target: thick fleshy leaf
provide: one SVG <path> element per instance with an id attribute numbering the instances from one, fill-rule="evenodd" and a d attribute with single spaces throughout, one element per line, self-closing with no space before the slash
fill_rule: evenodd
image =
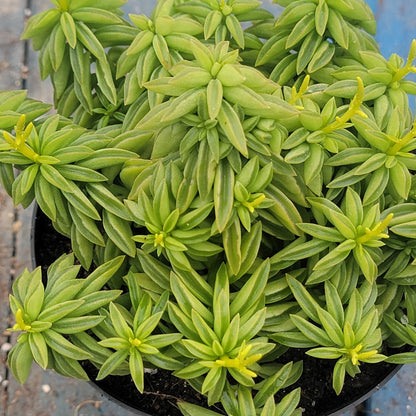
<path id="1" fill-rule="evenodd" d="M 293 415 L 299 403 L 301 396 L 301 389 L 297 388 L 288 394 L 276 405 L 275 410 L 275 414 L 283 416 L 289 416 Z"/>
<path id="2" fill-rule="evenodd" d="M 85 331 L 98 325 L 104 320 L 104 316 L 82 316 L 76 317 L 64 318 L 60 320 L 53 325 L 53 329 L 57 332 L 64 334 L 73 334 L 79 332 Z"/>
<path id="3" fill-rule="evenodd" d="M 100 290 L 115 273 L 119 269 L 122 264 L 124 260 L 124 256 L 119 256 L 110 260 L 96 268 L 84 281 L 84 286 L 78 294 L 78 298 L 84 297 Z"/>
<path id="4" fill-rule="evenodd" d="M 214 206 L 217 226 L 219 231 L 222 232 L 227 226 L 231 217 L 234 203 L 234 186 L 235 178 L 234 173 L 230 165 L 224 160 L 222 160 L 217 169 L 214 184 Z"/>
<path id="5" fill-rule="evenodd" d="M 335 286 L 331 282 L 327 281 L 325 284 L 325 297 L 328 311 L 332 317 L 336 320 L 337 323 L 341 328 L 344 324 L 344 310 L 342 302 L 338 292 Z"/>
<path id="6" fill-rule="evenodd" d="M 46 369 L 48 364 L 48 349 L 44 338 L 42 334 L 38 332 L 28 333 L 28 340 L 33 357 L 34 361 L 35 361 L 44 369 Z"/>
<path id="7" fill-rule="evenodd" d="M 171 285 L 171 289 L 177 301 L 178 305 L 183 312 L 188 315 L 189 319 L 191 318 L 191 311 L 193 310 L 197 311 L 204 320 L 209 324 L 213 324 L 213 315 L 211 311 L 194 295 L 191 292 L 183 282 L 172 272 L 170 280 Z"/>
<path id="8" fill-rule="evenodd" d="M 54 350 L 58 353 L 66 357 L 77 360 L 89 359 L 92 356 L 78 347 L 77 347 L 60 334 L 51 329 L 48 329 L 42 333 L 48 346 Z"/>
<path id="9" fill-rule="evenodd" d="M 42 175 L 50 184 L 63 191 L 71 193 L 72 192 L 72 188 L 70 184 L 59 172 L 57 169 L 50 165 L 42 164 L 40 168 L 40 172 Z"/>
<path id="10" fill-rule="evenodd" d="M 100 380 L 104 378 L 113 372 L 120 366 L 121 366 L 128 357 L 129 355 L 129 351 L 127 350 L 119 350 L 108 357 L 108 358 L 102 365 L 96 379 Z"/>
<path id="11" fill-rule="evenodd" d="M 296 70 L 298 74 L 302 73 L 302 72 L 309 64 L 315 56 L 315 55 L 322 44 L 323 43 L 322 38 L 316 31 L 311 31 L 305 38 L 302 42 L 300 47 L 296 65 Z"/>
<path id="12" fill-rule="evenodd" d="M 315 300 L 301 283 L 293 277 L 287 274 L 287 282 L 291 289 L 293 294 L 301 307 L 306 314 L 312 319 L 316 322 L 320 322 L 317 310 L 319 308 L 319 304 Z"/>
<path id="13" fill-rule="evenodd" d="M 349 45 L 349 32 L 344 28 L 347 26 L 340 12 L 332 8 L 329 8 L 329 11 L 327 25 L 329 31 L 331 35 L 338 44 L 343 48 L 347 49 Z"/>
<path id="14" fill-rule="evenodd" d="M 104 60 L 99 60 L 96 64 L 96 73 L 98 84 L 98 86 L 102 92 L 112 105 L 117 105 L 117 93 L 113 78 L 113 77 L 110 65 L 107 60 L 103 61 Z"/>
<path id="15" fill-rule="evenodd" d="M 141 392 L 143 392 L 144 386 L 144 370 L 142 357 L 140 353 L 137 349 L 133 349 L 129 358 L 129 363 L 130 373 L 134 383 L 137 389 Z"/>
<path id="16" fill-rule="evenodd" d="M 270 262 L 267 260 L 259 265 L 252 275 L 240 290 L 231 303 L 231 316 L 235 316 L 238 312 L 242 316 L 256 303 L 263 294 L 269 274 L 270 268 Z"/>
<path id="17" fill-rule="evenodd" d="M 56 372 L 65 376 L 87 381 L 90 379 L 81 365 L 78 361 L 63 356 L 51 350 L 52 358 L 53 356 L 53 361 L 52 366 Z"/>
<path id="18" fill-rule="evenodd" d="M 71 187 L 69 192 L 64 191 L 62 192 L 65 198 L 73 207 L 86 215 L 91 218 L 95 220 L 100 220 L 100 216 L 94 206 L 91 202 L 77 185 L 72 181 L 66 180 L 66 182 L 70 183 Z"/>
<path id="19" fill-rule="evenodd" d="M 27 23 L 22 35 L 22 39 L 27 39 L 36 37 L 42 35 L 46 32 L 51 31 L 56 24 L 59 20 L 60 16 L 60 11 L 57 9 L 49 9 L 35 15 L 30 18 Z"/>
<path id="20" fill-rule="evenodd" d="M 90 182 L 90 183 L 95 182 L 102 182 L 106 180 L 105 176 L 99 173 L 94 170 L 84 167 L 68 164 L 70 165 L 57 166 L 57 169 L 64 178 L 69 179 L 73 181 Z"/>
<path id="21" fill-rule="evenodd" d="M 344 338 L 343 333 L 341 326 L 337 323 L 336 319 L 327 311 L 321 308 L 320 307 L 317 311 L 322 325 L 326 333 L 330 338 L 334 344 L 339 345 L 343 345 Z"/>
<path id="22" fill-rule="evenodd" d="M 357 245 L 353 250 L 354 257 L 358 264 L 366 279 L 371 283 L 376 279 L 378 270 L 376 263 L 372 257 L 369 251 L 362 245 Z"/>
<path id="23" fill-rule="evenodd" d="M 51 63 L 54 70 L 56 72 L 62 64 L 65 53 L 66 45 L 66 39 L 61 25 L 57 25 L 51 33 L 49 53 L 50 52 L 49 58 L 50 56 Z"/>
<path id="24" fill-rule="evenodd" d="M 155 34 L 152 42 L 153 48 L 159 61 L 166 69 L 170 68 L 172 64 L 171 62 L 171 58 L 168 45 L 167 44 L 165 39 L 162 35 L 158 34 Z"/>
<path id="25" fill-rule="evenodd" d="M 335 365 L 333 372 L 333 387 L 337 395 L 338 393 L 338 396 L 341 392 L 344 384 L 346 368 L 346 363 L 342 362 L 343 361 L 338 360 Z"/>
<path id="26" fill-rule="evenodd" d="M 299 228 L 304 232 L 318 239 L 333 242 L 341 242 L 345 240 L 345 236 L 344 238 L 339 231 L 333 228 L 327 227 L 321 225 L 309 223 L 305 223 L 301 224 L 297 224 L 298 228 Z"/>
<path id="27" fill-rule="evenodd" d="M 338 265 L 347 258 L 352 251 L 356 248 L 357 244 L 354 240 L 345 240 L 334 249 L 332 250 L 326 255 L 319 260 L 314 267 L 314 270 L 329 269 L 334 267 Z"/>
<path id="28" fill-rule="evenodd" d="M 77 20 L 83 21 L 85 23 L 93 25 L 114 25 L 122 23 L 122 19 L 118 15 L 111 11 L 96 7 L 87 7 L 80 7 L 72 11 L 72 17 Z"/>
<path id="29" fill-rule="evenodd" d="M 244 33 L 240 23 L 236 16 L 232 14 L 226 16 L 225 21 L 228 30 L 231 34 L 233 38 L 241 49 L 244 49 L 245 45 L 244 38 Z"/>
<path id="30" fill-rule="evenodd" d="M 221 22 L 223 18 L 223 14 L 218 10 L 213 10 L 208 13 L 208 14 L 205 19 L 204 26 L 204 36 L 205 40 L 209 39 L 214 33 Z"/>
<path id="31" fill-rule="evenodd" d="M 84 22 L 78 21 L 76 24 L 76 31 L 78 40 L 83 44 L 85 48 L 91 52 L 97 59 L 103 61 L 101 62 L 106 62 L 106 57 L 105 52 L 101 44 L 96 37 L 92 31 Z"/>
<path id="32" fill-rule="evenodd" d="M 296 326 L 302 333 L 304 335 L 316 345 L 330 346 L 333 345 L 333 341 L 330 338 L 326 333 L 326 331 L 322 329 L 303 318 L 297 315 L 291 315 L 292 320 Z"/>
<path id="33" fill-rule="evenodd" d="M 217 118 L 221 127 L 230 143 L 244 156 L 248 156 L 248 153 L 245 135 L 241 122 L 237 114 L 231 106 L 225 101 L 223 101 L 219 112 Z"/>
<path id="34" fill-rule="evenodd" d="M 272 376 L 268 378 L 259 391 L 256 395 L 254 400 L 255 406 L 260 406 L 264 405 L 269 397 L 277 393 L 284 385 L 284 384 L 292 372 L 293 362 L 288 362 Z"/>
<path id="35" fill-rule="evenodd" d="M 133 337 L 133 332 L 126 320 L 123 312 L 125 310 L 121 305 L 114 303 L 110 303 L 109 308 L 110 314 L 110 318 L 113 326 L 118 336 L 124 339 L 128 339 Z"/>
<path id="36" fill-rule="evenodd" d="M 124 204 L 112 193 L 110 189 L 103 185 L 98 183 L 89 183 L 86 188 L 88 192 L 95 201 L 108 211 L 124 220 L 130 220 L 130 216 Z"/>
<path id="37" fill-rule="evenodd" d="M 79 100 L 86 111 L 90 113 L 92 112 L 93 106 L 91 91 L 90 62 L 90 57 L 89 53 L 84 53 L 83 48 L 78 42 L 75 47 L 70 49 L 70 60 L 71 64 L 74 74 L 74 89 L 76 96 Z"/>
<path id="38" fill-rule="evenodd" d="M 183 415 L 188 416 L 219 416 L 220 414 L 216 412 L 207 409 L 190 403 L 184 402 L 178 402 L 178 405 Z"/>
<path id="39" fill-rule="evenodd" d="M 29 343 L 30 342 L 18 342 L 10 351 L 8 355 L 8 363 L 16 379 L 22 384 L 24 383 L 29 375 L 31 368 L 33 359 L 34 359 Z"/>
<path id="40" fill-rule="evenodd" d="M 93 253 L 94 246 L 92 242 L 87 239 L 79 230 L 73 223 L 70 228 L 70 232 L 71 246 L 72 250 L 84 269 L 87 270 L 89 269 L 92 263 Z"/>
<path id="41" fill-rule="evenodd" d="M 211 119 L 213 120 L 217 117 L 220 110 L 223 97 L 223 87 L 220 81 L 216 79 L 212 79 L 209 83 L 207 87 L 207 99 L 208 111 Z"/>
<path id="42" fill-rule="evenodd" d="M 105 247 L 105 242 L 103 237 L 95 221 L 80 211 L 77 211 L 72 205 L 68 205 L 69 211 L 74 224 L 78 231 L 89 241 L 94 244 Z"/>
<path id="43" fill-rule="evenodd" d="M 231 225 L 226 228 L 223 233 L 223 243 L 225 252 L 228 262 L 228 264 L 233 274 L 235 275 L 239 272 L 241 265 L 241 227 L 239 221 L 234 221 Z"/>
<path id="44" fill-rule="evenodd" d="M 81 300 L 66 300 L 59 303 L 49 302 L 39 315 L 37 319 L 41 321 L 44 321 L 53 323 L 63 318 L 70 313 L 79 307 L 84 302 Z M 79 290 L 77 287 L 77 291 Z"/>
<path id="45" fill-rule="evenodd" d="M 306 15 L 296 23 L 286 41 L 286 46 L 285 44 L 286 49 L 290 49 L 303 39 L 310 32 L 315 29 L 314 15 L 311 13 Z"/>

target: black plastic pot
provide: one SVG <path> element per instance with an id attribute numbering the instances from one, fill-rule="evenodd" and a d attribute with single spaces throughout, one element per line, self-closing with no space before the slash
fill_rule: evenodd
<path id="1" fill-rule="evenodd" d="M 328 362 L 329 366 L 322 366 L 322 362 L 307 356 L 303 355 L 297 359 L 304 359 L 304 371 L 311 381 L 317 380 L 318 386 L 325 385 L 327 390 L 320 400 L 313 398 L 313 391 L 308 389 L 312 383 L 308 382 L 289 387 L 288 391 L 299 385 L 303 388 L 302 393 L 304 400 L 307 395 L 312 397 L 307 397 L 309 405 L 306 410 L 307 416 L 338 416 L 353 409 L 386 384 L 399 370 L 402 366 L 385 363 L 362 366 L 362 373 L 352 379 L 346 376 L 345 390 L 337 397 L 331 387 L 332 362 Z M 34 213 L 31 239 L 32 243 L 32 260 L 34 266 L 41 265 L 45 267 L 62 254 L 71 250 L 69 240 L 57 233 L 53 228 L 48 218 L 36 207 Z M 96 388 L 126 409 L 136 413 L 140 416 L 150 416 L 144 411 L 150 411 L 142 404 L 148 400 L 155 400 L 151 395 L 142 395 L 136 391 L 130 376 L 110 376 L 102 381 L 90 381 Z M 182 388 L 184 381 L 171 376 L 170 372 L 161 369 L 157 377 L 160 383 L 161 376 L 164 381 L 165 385 L 176 384 L 180 383 Z M 166 415 L 173 416 L 180 414 L 173 405 L 170 410 L 159 413 L 152 413 L 152 416 Z M 86 365 L 86 370 L 92 380 L 98 371 L 91 365 Z M 148 385 L 156 385 L 154 375 L 146 374 Z M 188 394 L 187 400 L 199 394 L 189 388 L 193 392 Z M 168 403 L 172 401 L 172 396 L 168 394 L 164 402 Z M 163 385 L 161 390 L 159 383 L 158 390 L 163 393 Z M 53 250 L 45 251 L 48 246 Z M 158 398 L 164 394 L 157 393 Z M 132 386 L 130 393 L 128 386 Z M 282 395 L 288 392 L 282 392 Z"/>

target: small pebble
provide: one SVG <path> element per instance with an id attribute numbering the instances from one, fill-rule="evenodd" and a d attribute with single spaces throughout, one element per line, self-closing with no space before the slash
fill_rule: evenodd
<path id="1" fill-rule="evenodd" d="M 10 343 L 6 342 L 7 343 L 2 344 L 0 348 L 2 352 L 7 352 L 11 350 L 12 346 Z"/>
<path id="2" fill-rule="evenodd" d="M 49 385 L 45 384 L 41 386 L 42 391 L 45 393 L 49 393 L 51 391 L 51 387 Z"/>
<path id="3" fill-rule="evenodd" d="M 155 369 L 144 368 L 144 373 L 149 374 L 155 374 L 159 371 L 156 369 Z"/>

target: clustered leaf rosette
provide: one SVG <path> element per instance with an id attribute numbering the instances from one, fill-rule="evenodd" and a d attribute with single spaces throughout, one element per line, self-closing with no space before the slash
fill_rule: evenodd
<path id="1" fill-rule="evenodd" d="M 381 131 L 373 117 L 365 119 L 353 119 L 354 126 L 360 133 L 363 139 L 368 143 L 369 147 L 364 150 L 353 146 L 340 152 L 329 159 L 328 166 L 350 165 L 349 171 L 333 179 L 327 186 L 335 189 L 350 184 L 357 183 L 364 179 L 369 180 L 363 199 L 365 205 L 375 203 L 382 195 L 386 189 L 398 199 L 406 200 L 409 195 L 412 179 L 411 171 L 415 169 L 416 157 L 412 151 L 415 149 L 416 143 L 415 139 L 416 133 L 414 125 L 410 130 L 406 128 L 397 106 L 391 113 L 385 131 Z"/>
<path id="2" fill-rule="evenodd" d="M 287 346 L 304 348 L 317 347 L 307 350 L 306 354 L 320 359 L 337 359 L 334 369 L 333 378 L 333 387 L 337 394 L 341 393 L 346 372 L 352 377 L 360 372 L 359 366 L 360 362 L 373 363 L 381 362 L 387 357 L 377 352 L 382 342 L 382 333 L 379 327 L 379 319 L 377 310 L 374 303 L 377 298 L 377 288 L 366 281 L 358 288 L 353 291 L 348 305 L 345 309 L 341 307 L 342 301 L 334 285 L 328 281 L 325 282 L 325 307 L 322 307 L 299 281 L 288 275 L 287 282 L 305 315 L 291 314 L 290 318 L 294 325 L 295 332 L 278 332 L 271 337 Z"/>
<path id="3" fill-rule="evenodd" d="M 24 114 L 27 122 L 32 122 L 32 121 L 48 112 L 53 107 L 49 104 L 43 103 L 37 100 L 27 98 L 27 91 L 23 90 L 11 91 L 0 91 L 0 128 L 10 132 L 18 122 L 22 114 Z"/>
<path id="4" fill-rule="evenodd" d="M 237 389 L 239 395 L 245 398 L 249 407 L 258 410 L 275 406 L 273 395 L 282 388 L 293 383 L 301 374 L 301 363 L 288 363 L 283 366 L 276 366 L 267 356 L 276 346 L 260 333 L 266 317 L 266 308 L 264 308 L 264 293 L 269 271 L 269 264 L 267 260 L 259 265 L 237 293 L 231 294 L 229 276 L 225 264 L 221 265 L 216 274 L 213 290 L 205 285 L 205 292 L 192 290 L 185 285 L 186 277 L 180 273 L 171 276 L 171 286 L 176 302 L 171 302 L 168 309 L 170 320 L 185 337 L 174 346 L 180 355 L 186 358 L 185 365 L 173 373 L 177 376 L 186 379 L 198 390 L 207 395 L 209 404 L 213 404 L 221 400 L 230 413 L 232 408 L 238 413 L 246 410 L 242 403 L 238 404 L 233 400 Z M 294 411 L 299 401 L 294 392 L 287 400 Z M 257 390 L 255 401 L 247 399 L 251 388 Z M 256 384 L 255 379 L 266 374 L 274 375 Z"/>
<path id="5" fill-rule="evenodd" d="M 390 237 L 385 232 L 394 214 L 389 214 L 380 222 L 380 215 L 379 206 L 375 204 L 364 211 L 359 195 L 349 187 L 341 206 L 345 209 L 345 214 L 339 207 L 328 200 L 315 197 L 309 199 L 310 205 L 324 216 L 335 228 L 327 227 L 319 224 L 305 223 L 297 225 L 307 234 L 312 235 L 314 239 L 327 241 L 328 243 L 334 242 L 338 245 L 334 248 L 331 244 L 329 248 L 329 253 L 321 257 L 317 263 L 313 265 L 313 273 L 309 274 L 308 283 L 311 283 L 328 280 L 332 272 L 336 273 L 341 262 L 355 261 L 365 278 L 371 282 L 375 280 L 378 274 L 378 270 L 376 260 L 381 254 L 378 248 L 384 245 L 382 240 Z"/>
<path id="6" fill-rule="evenodd" d="M 97 35 L 97 31 L 104 28 L 104 37 L 106 26 L 115 27 L 125 27 L 124 20 L 120 17 L 121 11 L 119 7 L 126 2 L 122 0 L 101 2 L 100 5 L 90 1 L 57 0 L 51 2 L 57 7 L 38 14 L 29 19 L 22 36 L 23 39 L 33 39 L 34 50 L 39 50 L 39 66 L 42 79 L 46 78 L 50 75 L 53 83 L 55 104 L 61 115 L 69 116 L 78 108 L 77 120 L 82 120 L 82 112 L 92 114 L 94 108 L 102 106 L 101 100 L 117 107 L 118 102 L 116 86 L 112 74 L 112 61 L 111 56 L 106 54 L 105 49 Z M 91 74 L 90 67 L 94 63 L 95 67 L 95 73 Z M 96 88 L 101 92 L 94 95 L 90 93 Z M 130 39 L 131 33 L 121 33 Z"/>
<path id="7" fill-rule="evenodd" d="M 300 397 L 300 387 L 285 396 L 277 405 L 272 394 L 266 401 L 263 394 L 272 393 L 271 386 L 265 384 L 253 399 L 252 393 L 249 389 L 243 386 L 239 386 L 237 390 L 229 388 L 225 392 L 221 403 L 228 414 L 242 416 L 250 411 L 261 416 L 274 415 L 280 415 L 287 414 L 293 416 L 300 416 L 302 413 L 302 409 L 296 407 Z M 184 416 L 217 416 L 221 414 L 190 403 L 180 402 L 178 405 Z M 288 365 L 286 364 L 277 374 L 282 377 L 285 371 L 287 371 Z M 276 377 L 271 377 L 275 381 Z"/>
<path id="8" fill-rule="evenodd" d="M 42 78 L 51 77 L 57 115 L 42 116 L 50 107 L 25 97 L 25 92 L 0 92 L 0 181 L 17 204 L 29 205 L 34 199 L 59 232 L 71 238 L 72 251 L 85 269 L 97 268 L 87 280 L 112 261 L 120 262 L 119 269 L 93 292 L 107 301 L 87 313 L 75 288 L 81 283 L 59 262 L 51 268 L 49 280 L 75 283 L 61 294 L 77 308 L 53 323 L 43 309 L 49 289 L 31 282 L 40 282 L 40 272 L 24 273 L 15 286 L 11 302 L 18 329 L 24 331 L 10 356 L 11 368 L 23 382 L 33 359 L 44 367 L 49 364 L 64 374 L 85 377 L 76 362 L 86 357 L 99 369 L 98 377 L 130 373 L 139 391 L 143 391 L 144 366 L 167 367 L 208 397 L 210 405 L 220 401 L 228 414 L 299 415 L 300 390 L 294 390 L 276 404 L 274 394 L 301 378 L 302 362 L 279 364 L 280 356 L 290 348 L 300 348 L 314 358 L 334 360 L 333 387 L 339 395 L 346 375 L 358 375 L 361 362 L 414 362 L 415 353 L 394 354 L 386 359 L 385 349 L 415 344 L 416 183 L 414 178 L 416 126 L 406 95 L 416 93 L 416 84 L 405 77 L 415 71 L 416 40 L 412 44 L 406 61 L 396 55 L 384 59 L 374 39 L 375 19 L 363 0 L 277 0 L 284 10 L 277 19 L 256 0 L 160 0 L 151 16 L 130 14 L 130 23 L 119 9 L 125 1 L 51 0 L 56 7 L 30 18 L 22 38 L 32 38 L 39 55 Z M 55 342 L 48 334 L 72 316 L 82 317 L 96 323 Z M 184 414 L 207 416 L 216 412 L 185 403 L 179 405 Z M 40 316 L 49 324 L 37 327 Z M 69 342 L 74 353 L 64 355 Z M 26 363 L 19 373 L 18 358 Z"/>
<path id="9" fill-rule="evenodd" d="M 183 59 L 183 54 L 189 52 L 187 45 L 196 36 L 202 33 L 203 27 L 197 20 L 188 15 L 172 16 L 173 12 L 174 0 L 159 3 L 155 9 L 151 18 L 141 15 L 128 15 L 139 32 L 126 50 L 120 56 L 117 62 L 117 70 L 116 77 L 120 78 L 127 75 L 124 87 L 125 95 L 125 103 L 128 104 L 136 100 L 143 91 L 143 86 L 148 80 L 168 75 L 172 66 Z M 155 103 L 161 101 L 156 95 L 149 92 L 149 99 Z"/>
<path id="10" fill-rule="evenodd" d="M 278 0 L 277 3 L 285 8 L 275 22 L 267 23 L 262 21 L 254 23 L 253 27 L 247 30 L 251 33 L 267 40 L 257 52 L 255 62 L 256 66 L 265 65 L 270 66 L 271 78 L 283 86 L 298 75 L 307 73 L 318 82 L 333 83 L 332 68 L 337 65 L 338 52 L 348 51 L 348 55 L 355 56 L 360 49 L 378 52 L 378 47 L 374 39 L 368 34 L 375 34 L 376 24 L 371 9 L 364 1 L 332 1 L 322 0 L 318 2 L 310 0 L 289 1 L 285 0 Z"/>
<path id="11" fill-rule="evenodd" d="M 18 337 L 16 345 L 10 351 L 8 361 L 14 375 L 20 383 L 24 383 L 28 376 L 33 360 L 43 368 L 51 367 L 63 375 L 89 380 L 88 376 L 78 361 L 92 358 L 91 353 L 76 345 L 67 338 L 74 336 L 96 326 L 103 321 L 104 317 L 97 313 L 97 310 L 120 296 L 121 290 L 100 290 L 107 283 L 120 267 L 123 261 L 121 256 L 103 264 L 87 277 L 82 279 L 76 277 L 81 267 L 74 265 L 74 255 L 63 255 L 48 268 L 47 275 L 47 284 L 43 286 L 40 266 L 32 272 L 25 270 L 13 284 L 13 295 L 10 295 L 10 306 L 16 320 L 15 325 L 8 330 L 22 332 Z"/>
<path id="12" fill-rule="evenodd" d="M 58 231 L 71 238 L 72 248 L 85 269 L 89 268 L 92 262 L 94 245 L 102 246 L 106 245 L 103 235 L 97 224 L 101 219 L 107 237 L 123 252 L 133 256 L 135 252 L 134 243 L 130 240 L 132 234 L 128 223 L 130 219 L 127 209 L 121 201 L 123 194 L 113 190 L 105 175 L 98 171 L 104 167 L 109 169 L 139 156 L 129 150 L 124 149 L 118 140 L 119 149 L 106 148 L 113 139 L 106 130 L 93 132 L 67 121 L 56 115 L 44 118 L 34 123 L 26 124 L 26 116 L 21 114 L 14 130 L 14 134 L 4 131 L 0 143 L 2 167 L 2 181 L 17 205 L 20 202 L 25 208 L 35 199 L 42 210 L 51 220 Z M 127 241 L 120 241 L 116 229 L 128 235 Z M 22 173 L 15 178 L 12 166 L 17 164 Z"/>
<path id="13" fill-rule="evenodd" d="M 262 2 L 255 0 L 246 0 L 242 1 L 236 0 L 199 0 L 201 1 L 179 2 L 176 9 L 184 13 L 190 14 L 194 16 L 203 23 L 204 35 L 204 40 L 215 39 L 216 43 L 227 40 L 233 40 L 239 48 L 244 49 L 246 41 L 247 34 L 241 26 L 241 22 L 253 21 L 262 19 L 273 19 L 273 15 L 268 11 L 260 7 Z"/>
<path id="14" fill-rule="evenodd" d="M 110 303 L 109 310 L 102 310 L 104 320 L 92 330 L 101 340 L 97 345 L 114 350 L 100 365 L 97 380 L 103 379 L 108 375 L 113 373 L 117 374 L 117 370 L 123 369 L 123 364 L 128 363 L 128 369 L 137 388 L 142 393 L 144 389 L 144 363 L 167 369 L 174 370 L 180 367 L 180 362 L 162 352 L 161 349 L 181 340 L 182 334 L 178 333 L 154 333 L 156 328 L 159 324 L 166 308 L 168 299 L 168 291 L 164 293 L 154 304 L 149 295 L 141 291 L 135 274 L 131 272 L 127 276 L 127 284 L 132 307 L 130 311 L 118 303 Z"/>

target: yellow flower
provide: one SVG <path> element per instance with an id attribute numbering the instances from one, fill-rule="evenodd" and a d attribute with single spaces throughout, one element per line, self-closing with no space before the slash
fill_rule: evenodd
<path id="1" fill-rule="evenodd" d="M 142 343 L 142 341 L 137 338 L 129 338 L 129 340 L 130 344 L 134 347 L 139 347 Z"/>
<path id="2" fill-rule="evenodd" d="M 357 80 L 357 92 L 354 97 L 350 103 L 349 108 L 341 117 L 336 117 L 335 121 L 330 124 L 321 130 L 325 133 L 328 134 L 338 129 L 342 129 L 345 125 L 354 115 L 358 115 L 364 118 L 367 118 L 367 116 L 364 112 L 359 109 L 363 101 L 364 93 L 364 85 L 362 79 L 358 77 Z"/>
<path id="3" fill-rule="evenodd" d="M 15 315 L 16 320 L 16 324 L 13 326 L 13 330 L 20 331 L 29 331 L 31 328 L 31 326 L 26 324 L 23 317 L 23 311 L 20 309 L 19 308 Z"/>
<path id="4" fill-rule="evenodd" d="M 242 202 L 242 205 L 246 207 L 249 211 L 250 213 L 254 213 L 256 207 L 262 203 L 265 198 L 266 198 L 264 194 L 262 194 L 256 198 L 252 201 L 251 202 L 247 201 Z"/>
<path id="5" fill-rule="evenodd" d="M 358 344 L 355 348 L 349 350 L 348 352 L 350 356 L 352 364 L 355 365 L 359 364 L 359 361 L 367 359 L 377 354 L 377 350 L 373 350 L 365 352 L 360 353 L 361 349 L 362 350 L 363 346 L 362 344 Z"/>
<path id="6" fill-rule="evenodd" d="M 262 358 L 262 354 L 255 354 L 248 356 L 249 353 L 252 348 L 252 345 L 248 345 L 246 346 L 244 341 L 236 358 L 229 358 L 226 354 L 218 360 L 216 360 L 216 364 L 223 367 L 230 368 L 235 368 L 242 373 L 250 377 L 257 377 L 257 374 L 246 367 L 250 366 Z"/>
<path id="7" fill-rule="evenodd" d="M 162 233 L 157 233 L 156 235 L 155 233 L 154 246 L 155 247 L 157 247 L 159 245 L 163 247 L 165 247 L 164 236 L 164 234 Z"/>
<path id="8" fill-rule="evenodd" d="M 309 75 L 306 75 L 298 91 L 297 90 L 295 86 L 292 87 L 292 93 L 290 101 L 289 99 L 289 104 L 293 105 L 296 109 L 301 110 L 305 109 L 304 108 L 303 106 L 296 105 L 296 102 L 301 99 L 309 87 L 310 77 Z"/>
<path id="9" fill-rule="evenodd" d="M 362 235 L 356 239 L 357 244 L 362 244 L 367 242 L 372 239 L 377 238 L 388 238 L 389 236 L 383 232 L 391 221 L 393 217 L 393 213 L 391 213 L 382 221 L 377 223 L 373 228 L 374 229 L 366 228 L 365 230 L 365 234 Z"/>

